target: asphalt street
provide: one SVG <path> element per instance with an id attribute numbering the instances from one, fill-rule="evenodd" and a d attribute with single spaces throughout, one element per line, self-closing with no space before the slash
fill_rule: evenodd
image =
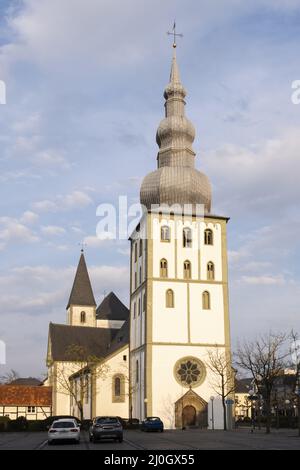
<path id="1" fill-rule="evenodd" d="M 300 450 L 300 439 L 297 435 L 297 431 L 291 430 L 273 431 L 272 435 L 267 435 L 262 431 L 257 431 L 252 434 L 249 429 L 243 429 L 225 432 L 221 431 L 208 431 L 195 429 L 193 430 L 186 430 L 166 431 L 163 433 L 144 433 L 140 431 L 124 431 L 124 441 L 121 443 L 109 441 L 105 441 L 98 443 L 90 443 L 86 432 L 82 432 L 80 445 L 69 443 L 59 443 L 54 445 L 48 446 L 47 439 L 47 433 L 0 433 L 0 450 L 75 450 L 128 450 L 198 450 L 205 449 L 214 450 L 218 449 L 237 450 L 241 449 L 246 450 L 263 449 L 278 450 L 291 450 L 296 449 Z"/>

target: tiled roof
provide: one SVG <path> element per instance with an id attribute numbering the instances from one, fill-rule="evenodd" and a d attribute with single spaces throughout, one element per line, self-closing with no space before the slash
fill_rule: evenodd
<path id="1" fill-rule="evenodd" d="M 110 292 L 104 299 L 98 307 L 96 311 L 96 318 L 100 320 L 100 319 L 113 320 L 124 320 L 126 321 L 129 317 L 129 311 L 128 309 L 113 292 Z"/>
<path id="2" fill-rule="evenodd" d="M 84 256 L 83 252 L 80 257 L 80 258 L 75 277 L 70 296 L 67 306 L 67 310 L 70 305 L 95 306 L 96 304 L 90 280 Z"/>
<path id="3" fill-rule="evenodd" d="M 51 387 L 39 386 L 28 386 L 6 385 L 0 385 L 0 406 L 52 406 L 52 391 Z"/>
<path id="4" fill-rule="evenodd" d="M 52 359 L 55 361 L 74 361 L 78 360 L 78 354 L 76 350 L 72 351 L 72 346 L 81 346 L 87 357 L 92 356 L 100 359 L 106 356 L 112 342 L 118 331 L 117 329 L 106 328 L 86 327 L 63 325 L 50 323 L 49 330 Z"/>
<path id="5" fill-rule="evenodd" d="M 9 385 L 28 386 L 38 386 L 42 385 L 42 383 L 41 381 L 37 379 L 32 377 L 27 377 L 29 378 L 18 378 L 10 382 Z"/>

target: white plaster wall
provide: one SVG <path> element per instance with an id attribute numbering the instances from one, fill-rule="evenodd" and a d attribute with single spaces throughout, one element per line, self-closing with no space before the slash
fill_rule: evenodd
<path id="1" fill-rule="evenodd" d="M 224 315 L 223 292 L 223 287 L 219 284 L 191 284 L 189 285 L 190 291 L 190 320 L 191 342 L 198 343 L 221 344 L 221 345 L 225 343 L 225 330 Z M 206 289 L 210 294 L 211 308 L 208 310 L 202 310 L 202 294 Z"/>
<path id="2" fill-rule="evenodd" d="M 203 280 L 207 280 L 207 264 L 210 260 L 214 263 L 215 267 L 215 281 L 222 281 L 222 231 L 220 223 L 210 223 L 200 222 L 200 248 L 201 270 L 201 276 Z M 204 245 L 204 231 L 207 229 L 211 229 L 213 232 L 213 245 Z"/>
<path id="3" fill-rule="evenodd" d="M 119 416 L 123 418 L 128 418 L 129 414 L 129 348 L 123 348 L 119 353 L 108 359 L 105 363 L 108 366 L 108 370 L 105 376 L 100 375 L 96 380 L 96 416 L 106 415 Z M 118 403 L 112 403 L 113 391 L 113 376 L 117 374 L 123 374 L 125 379 L 125 387 L 124 402 Z M 123 356 L 126 356 L 126 361 L 123 360 Z"/>
<path id="4" fill-rule="evenodd" d="M 154 342 L 188 342 L 187 291 L 187 285 L 188 284 L 168 281 L 153 281 L 153 300 L 152 298 L 153 307 L 152 311 L 153 325 L 152 337 Z M 175 308 L 166 308 L 166 291 L 171 288 L 174 292 Z"/>
<path id="5" fill-rule="evenodd" d="M 107 328 L 120 329 L 123 325 L 125 322 L 126 321 L 116 320 L 107 320 L 101 319 L 103 320 L 96 320 L 96 326 L 102 328 Z"/>
<path id="6" fill-rule="evenodd" d="M 164 423 L 166 428 L 175 428 L 175 402 L 185 394 L 190 389 L 180 385 L 176 380 L 174 376 L 173 371 L 176 361 L 186 356 L 193 356 L 199 359 L 204 363 L 207 359 L 207 348 L 186 346 L 153 346 L 152 353 L 152 362 L 153 366 L 152 381 L 152 414 L 161 417 Z M 213 379 L 212 374 L 207 370 L 205 382 L 200 386 L 192 389 L 196 393 L 208 403 L 210 403 L 210 397 L 214 395 L 214 421 L 215 429 L 223 429 L 223 424 L 222 405 L 220 399 L 210 384 Z M 209 428 L 211 428 L 211 406 L 208 406 L 209 417 Z"/>
<path id="7" fill-rule="evenodd" d="M 70 311 L 68 315 L 69 320 L 69 324 L 73 326 L 82 326 L 95 327 L 96 325 L 96 311 L 95 307 L 87 306 L 72 306 L 67 310 L 71 310 Z M 81 323 L 80 319 L 80 315 L 83 310 L 86 314 L 86 321 L 85 323 Z"/>
<path id="8" fill-rule="evenodd" d="M 132 404 L 132 417 L 137 418 L 141 420 L 144 419 L 145 403 L 144 404 L 145 396 L 145 375 L 144 360 L 145 356 L 144 354 L 144 350 L 139 350 L 132 353 L 130 357 L 131 377 Z M 136 382 L 136 363 L 137 359 L 139 364 L 139 383 Z"/>

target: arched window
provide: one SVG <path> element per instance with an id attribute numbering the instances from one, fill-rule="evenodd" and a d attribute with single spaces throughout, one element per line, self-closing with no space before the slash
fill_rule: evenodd
<path id="1" fill-rule="evenodd" d="M 183 229 L 183 247 L 192 247 L 192 233 L 191 229 L 186 227 L 186 228 Z"/>
<path id="2" fill-rule="evenodd" d="M 115 397 L 120 397 L 121 393 L 121 381 L 120 377 L 116 377 L 114 383 L 114 389 Z"/>
<path id="3" fill-rule="evenodd" d="M 161 229 L 161 241 L 168 242 L 170 241 L 170 228 L 167 226 L 162 226 Z"/>
<path id="4" fill-rule="evenodd" d="M 85 323 L 86 321 L 86 314 L 83 310 L 80 314 L 80 321 L 81 323 Z"/>
<path id="5" fill-rule="evenodd" d="M 168 264 L 166 259 L 162 259 L 160 262 L 160 277 L 166 278 L 167 276 L 168 278 Z"/>
<path id="6" fill-rule="evenodd" d="M 206 229 L 204 233 L 204 244 L 207 245 L 213 245 L 213 231 L 210 229 Z"/>
<path id="7" fill-rule="evenodd" d="M 143 241 L 144 240 L 140 239 L 139 244 L 139 254 L 140 258 L 142 256 L 143 248 Z"/>
<path id="8" fill-rule="evenodd" d="M 114 376 L 113 375 L 112 384 L 112 401 L 115 402 L 124 402 L 125 400 L 125 380 L 123 375 L 122 374 L 118 374 Z"/>
<path id="9" fill-rule="evenodd" d="M 184 279 L 191 279 L 191 265 L 190 261 L 186 260 L 184 263 Z"/>
<path id="10" fill-rule="evenodd" d="M 166 292 L 166 307 L 169 308 L 174 308 L 174 293 L 172 289 L 168 289 Z"/>
<path id="11" fill-rule="evenodd" d="M 134 260 L 136 263 L 137 259 L 137 241 L 134 245 Z"/>
<path id="12" fill-rule="evenodd" d="M 140 361 L 136 360 L 136 383 L 140 382 L 139 381 L 139 362 Z"/>
<path id="13" fill-rule="evenodd" d="M 215 272 L 214 263 L 210 261 L 210 262 L 207 263 L 207 280 L 214 280 L 215 276 Z"/>
<path id="14" fill-rule="evenodd" d="M 204 291 L 202 295 L 202 308 L 205 310 L 209 310 L 211 308 L 210 303 L 210 295 L 208 291 Z"/>

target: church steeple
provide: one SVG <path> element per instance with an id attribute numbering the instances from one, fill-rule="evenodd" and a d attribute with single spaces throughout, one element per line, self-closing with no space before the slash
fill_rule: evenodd
<path id="1" fill-rule="evenodd" d="M 76 273 L 71 292 L 67 306 L 67 310 L 71 306 L 83 306 L 96 307 L 96 304 L 90 280 L 85 259 L 84 254 L 82 249 L 81 254 L 78 265 Z"/>
<path id="2" fill-rule="evenodd" d="M 174 38 L 173 55 L 169 82 L 164 91 L 165 105 L 165 118 L 160 122 L 156 136 L 156 140 L 159 147 L 157 158 L 158 167 L 156 171 L 152 172 L 145 177 L 142 184 L 140 194 L 140 202 L 150 211 L 152 206 L 171 206 L 175 204 L 182 207 L 187 204 L 192 205 L 195 209 L 199 205 L 203 205 L 205 213 L 209 213 L 211 208 L 211 185 L 206 175 L 195 169 L 195 153 L 192 146 L 195 138 L 195 130 L 193 125 L 185 116 L 185 104 L 186 91 L 181 82 L 176 53 L 176 44 Z"/>

